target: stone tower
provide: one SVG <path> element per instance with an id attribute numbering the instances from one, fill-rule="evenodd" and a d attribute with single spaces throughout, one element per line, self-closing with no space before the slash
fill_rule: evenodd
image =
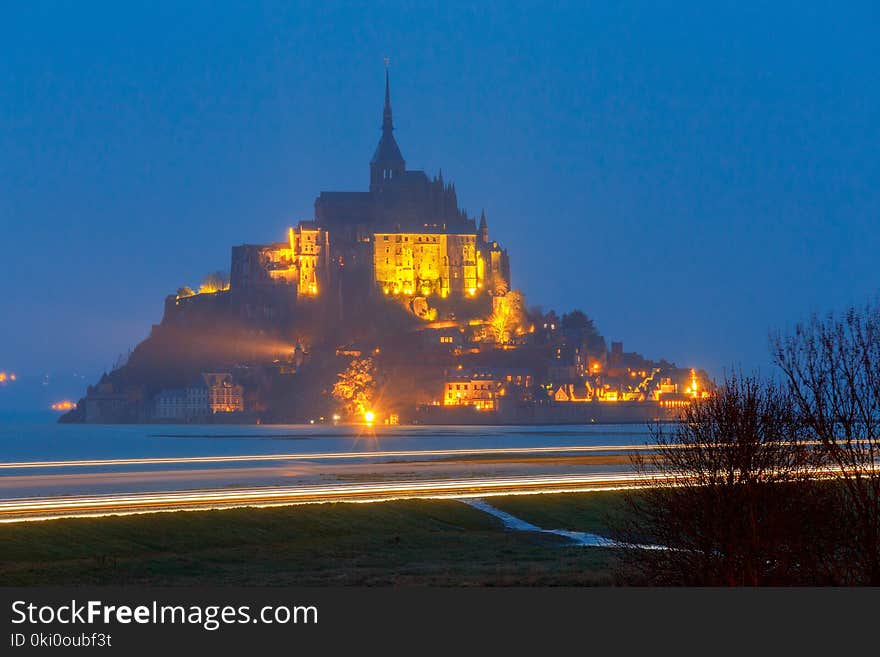
<path id="1" fill-rule="evenodd" d="M 489 241 L 488 236 L 488 230 L 486 218 L 484 209 L 481 213 L 481 217 L 478 229 L 480 239 L 483 244 L 488 244 Z"/>
<path id="2" fill-rule="evenodd" d="M 370 192 L 380 191 L 386 181 L 396 178 L 405 172 L 406 164 L 404 159 L 393 135 L 393 126 L 390 96 L 390 88 L 388 66 L 386 60 L 386 78 L 385 101 L 382 128 L 382 134 L 370 164 Z"/>

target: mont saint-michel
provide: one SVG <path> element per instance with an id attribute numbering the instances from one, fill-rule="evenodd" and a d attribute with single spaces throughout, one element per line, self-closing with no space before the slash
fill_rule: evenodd
<path id="1" fill-rule="evenodd" d="M 671 419 L 689 400 L 706 396 L 711 385 L 704 371 L 648 358 L 605 339 L 584 310 L 548 311 L 516 289 L 516 268 L 503 245 L 504 218 L 473 216 L 460 207 L 455 185 L 442 175 L 409 169 L 394 134 L 390 83 L 387 69 L 380 138 L 369 163 L 369 185 L 365 191 L 321 191 L 314 203 L 314 216 L 273 237 L 280 241 L 233 246 L 228 269 L 208 274 L 199 286 L 183 286 L 165 299 L 163 318 L 117 367 L 103 376 L 62 420 L 73 422 L 175 422 L 308 423 L 326 422 L 492 424 L 621 422 Z M 547 230 L 535 236 L 552 242 L 535 247 L 551 249 L 559 235 Z"/>

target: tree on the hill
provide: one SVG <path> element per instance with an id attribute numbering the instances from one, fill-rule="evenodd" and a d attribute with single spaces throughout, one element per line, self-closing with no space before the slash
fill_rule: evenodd
<path id="1" fill-rule="evenodd" d="M 199 293 L 213 293 L 229 289 L 230 286 L 229 277 L 225 272 L 218 271 L 207 274 L 199 288 Z"/>
<path id="2" fill-rule="evenodd" d="M 348 416 L 361 416 L 369 409 L 373 399 L 377 383 L 376 368 L 373 358 L 360 358 L 352 360 L 345 370 L 338 374 L 338 379 L 333 388 L 333 395 L 343 406 Z"/>
<path id="3" fill-rule="evenodd" d="M 501 343 L 509 342 L 514 334 L 523 328 L 526 321 L 524 306 L 524 298 L 521 292 L 514 290 L 502 296 L 492 296 L 493 312 L 489 319 L 489 325 L 496 342 Z"/>
<path id="4" fill-rule="evenodd" d="M 604 354 L 607 348 L 605 340 L 596 327 L 594 321 L 578 308 L 568 313 L 564 314 L 561 319 L 561 328 L 563 333 L 567 338 L 584 345 L 589 353 L 596 355 Z"/>

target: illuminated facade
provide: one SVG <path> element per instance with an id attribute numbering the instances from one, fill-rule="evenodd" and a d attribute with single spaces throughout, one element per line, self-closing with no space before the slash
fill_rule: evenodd
<path id="1" fill-rule="evenodd" d="M 375 233 L 373 243 L 374 282 L 387 294 L 419 295 L 424 296 L 435 294 L 445 297 L 451 295 L 475 295 L 483 286 L 483 280 L 479 275 L 478 259 L 483 257 L 477 253 L 477 234 L 413 233 Z"/>
<path id="2" fill-rule="evenodd" d="M 529 371 L 516 369 L 493 369 L 468 371 L 457 370 L 446 377 L 441 406 L 471 406 L 480 411 L 493 411 L 498 409 L 498 399 L 504 397 L 510 397 L 516 400 L 525 400 L 530 398 L 530 390 L 533 384 L 532 376 Z"/>
<path id="3" fill-rule="evenodd" d="M 207 407 L 209 412 L 213 414 L 219 413 L 240 412 L 244 410 L 244 390 L 242 386 L 234 383 L 232 376 L 228 373 L 207 373 L 202 375 L 207 393 Z"/>
<path id="4" fill-rule="evenodd" d="M 192 421 L 220 413 L 244 412 L 244 388 L 234 382 L 230 373 L 204 373 L 197 384 L 185 388 L 163 389 L 154 397 L 154 418 L 161 421 Z"/>
<path id="5" fill-rule="evenodd" d="M 491 373 L 474 372 L 448 377 L 444 387 L 443 406 L 472 406 L 478 410 L 496 410 L 497 398 L 501 393 L 503 382 Z"/>
<path id="6" fill-rule="evenodd" d="M 316 297 L 329 278 L 329 233 L 312 222 L 301 222 L 298 227 L 288 229 L 288 241 L 264 245 L 243 245 L 232 248 L 231 286 L 238 291 L 252 289 L 262 286 L 280 284 L 295 288 L 297 298 Z"/>
<path id="7" fill-rule="evenodd" d="M 459 208 L 455 186 L 444 181 L 442 172 L 430 179 L 424 171 L 409 170 L 394 135 L 389 82 L 386 71 L 385 101 L 379 142 L 369 165 L 369 187 L 367 191 L 322 192 L 315 202 L 315 224 L 328 230 L 332 237 L 332 261 L 343 265 L 347 272 L 363 266 L 370 267 L 373 290 L 391 295 L 456 297 L 475 296 L 484 291 L 503 294 L 509 289 L 510 277 L 507 253 L 495 242 L 489 242 L 486 218 L 482 215 L 479 224 Z"/>
<path id="8" fill-rule="evenodd" d="M 329 309 L 334 304 L 352 309 L 375 295 L 397 295 L 415 315 L 432 322 L 439 309 L 424 298 L 417 303 L 415 297 L 462 299 L 486 294 L 502 297 L 510 291 L 510 269 L 507 252 L 496 242 L 490 241 L 485 212 L 478 221 L 459 208 L 454 184 L 445 183 L 442 172 L 430 179 L 423 171 L 409 170 L 394 136 L 390 99 L 390 86 L 386 70 L 385 104 L 379 142 L 369 165 L 369 186 L 366 191 L 322 192 L 315 201 L 314 219 L 289 229 L 286 241 L 268 244 L 247 244 L 233 247 L 228 285 L 199 291 L 198 295 L 183 290 L 165 304 L 168 316 L 184 319 L 210 304 L 227 302 L 241 317 L 268 322 L 284 322 L 296 317 L 297 303 L 321 297 Z"/>

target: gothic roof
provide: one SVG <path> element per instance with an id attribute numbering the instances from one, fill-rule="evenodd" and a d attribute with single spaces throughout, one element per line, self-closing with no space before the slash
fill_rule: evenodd
<path id="1" fill-rule="evenodd" d="M 388 71 L 386 67 L 386 79 L 385 102 L 383 114 L 382 135 L 372 159 L 370 163 L 397 164 L 402 168 L 405 167 L 405 161 L 393 135 L 393 126 L 392 113 L 390 99 L 390 87 Z"/>

